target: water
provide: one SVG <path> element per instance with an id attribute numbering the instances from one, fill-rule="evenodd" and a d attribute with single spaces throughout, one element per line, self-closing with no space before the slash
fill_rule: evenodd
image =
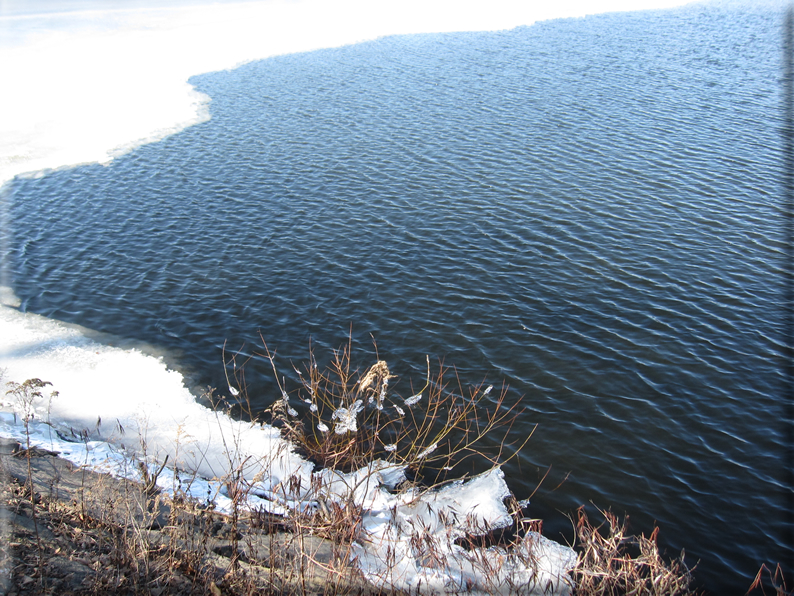
<path id="1" fill-rule="evenodd" d="M 462 385 L 507 383 L 511 403 L 523 396 L 518 438 L 539 426 L 524 452 L 506 467 L 508 482 L 521 499 L 552 469 L 532 499 L 531 515 L 544 518 L 548 537 L 571 536 L 567 514 L 583 503 L 630 514 L 634 531 L 649 533 L 658 522 L 661 546 L 672 556 L 684 548 L 700 583 L 713 593 L 744 593 L 761 562 L 794 564 L 787 539 L 781 356 L 783 238 L 780 205 L 780 11 L 772 8 L 691 7 L 666 11 L 618 14 L 548 22 L 506 32 L 403 36 L 337 49 L 275 58 L 191 81 L 212 99 L 212 120 L 102 166 L 87 166 L 15 181 L 9 195 L 13 286 L 25 310 L 163 347 L 175 356 L 195 387 L 224 387 L 223 347 L 242 358 L 257 350 L 258 332 L 276 350 L 290 389 L 297 386 L 290 364 L 307 360 L 310 340 L 321 362 L 351 334 L 359 367 L 374 363 L 375 348 L 401 378 L 392 387 L 405 396 L 422 383 L 425 357 L 455 366 Z M 278 395 L 267 364 L 255 358 L 245 369 L 254 406 L 265 407 Z"/>

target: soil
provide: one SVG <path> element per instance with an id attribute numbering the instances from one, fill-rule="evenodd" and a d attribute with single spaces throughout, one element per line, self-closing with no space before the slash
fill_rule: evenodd
<path id="1" fill-rule="evenodd" d="M 35 594 L 186 594 L 236 595 L 241 594 L 303 594 L 370 593 L 363 579 L 352 570 L 345 545 L 307 533 L 286 531 L 278 519 L 259 514 L 242 514 L 236 519 L 184 500 L 169 500 L 138 483 L 89 471 L 58 457 L 57 453 L 35 448 L 26 451 L 17 441 L 0 438 L 0 593 L 12 596 Z"/>

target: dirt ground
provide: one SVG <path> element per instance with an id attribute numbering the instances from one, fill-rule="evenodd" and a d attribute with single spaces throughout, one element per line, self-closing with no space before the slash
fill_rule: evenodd
<path id="1" fill-rule="evenodd" d="M 239 520 L 187 502 L 171 502 L 140 484 L 81 469 L 51 452 L 39 449 L 24 450 L 16 441 L 0 438 L 0 594 L 11 596 L 34 594 L 210 594 L 342 594 L 370 592 L 361 578 L 351 571 L 345 546 L 306 533 L 298 535 L 279 526 L 278 520 L 259 515 L 240 515 Z M 34 485 L 31 498 L 29 477 Z"/>

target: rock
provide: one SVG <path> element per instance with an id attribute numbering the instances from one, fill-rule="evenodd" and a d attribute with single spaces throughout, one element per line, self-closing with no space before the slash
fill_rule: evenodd
<path id="1" fill-rule="evenodd" d="M 95 572 L 84 564 L 63 556 L 56 556 L 48 561 L 46 567 L 47 575 L 52 578 L 58 578 L 63 580 L 63 587 L 69 590 L 76 590 L 82 587 L 89 577 Z"/>

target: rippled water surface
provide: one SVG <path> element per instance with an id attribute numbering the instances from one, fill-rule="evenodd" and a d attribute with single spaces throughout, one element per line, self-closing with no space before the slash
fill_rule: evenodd
<path id="1" fill-rule="evenodd" d="M 176 354 L 195 385 L 224 386 L 221 346 L 256 348 L 258 331 L 279 354 L 284 374 L 307 357 L 310 337 L 321 361 L 351 333 L 363 368 L 375 359 L 370 333 L 399 379 L 394 389 L 406 395 L 421 378 L 426 354 L 456 367 L 462 384 L 509 383 L 511 401 L 524 395 L 518 435 L 537 429 L 521 457 L 506 466 L 512 489 L 526 498 L 551 465 L 551 472 L 532 498 L 531 515 L 545 518 L 547 536 L 571 535 L 566 513 L 585 503 L 630 513 L 635 532 L 661 525 L 661 544 L 672 555 L 684 547 L 702 585 L 717 593 L 743 593 L 761 563 L 793 560 L 784 532 L 786 517 L 781 356 L 782 241 L 778 80 L 782 15 L 772 10 L 691 7 L 669 11 L 619 14 L 549 22 L 505 32 L 394 37 L 344 48 L 269 59 L 191 81 L 212 98 L 212 120 L 120 158 L 109 166 L 87 166 L 16 181 L 11 191 L 12 265 L 15 289 L 27 310 L 162 346 Z M 267 406 L 276 394 L 266 366 L 254 361 L 246 374 L 256 406 Z"/>

